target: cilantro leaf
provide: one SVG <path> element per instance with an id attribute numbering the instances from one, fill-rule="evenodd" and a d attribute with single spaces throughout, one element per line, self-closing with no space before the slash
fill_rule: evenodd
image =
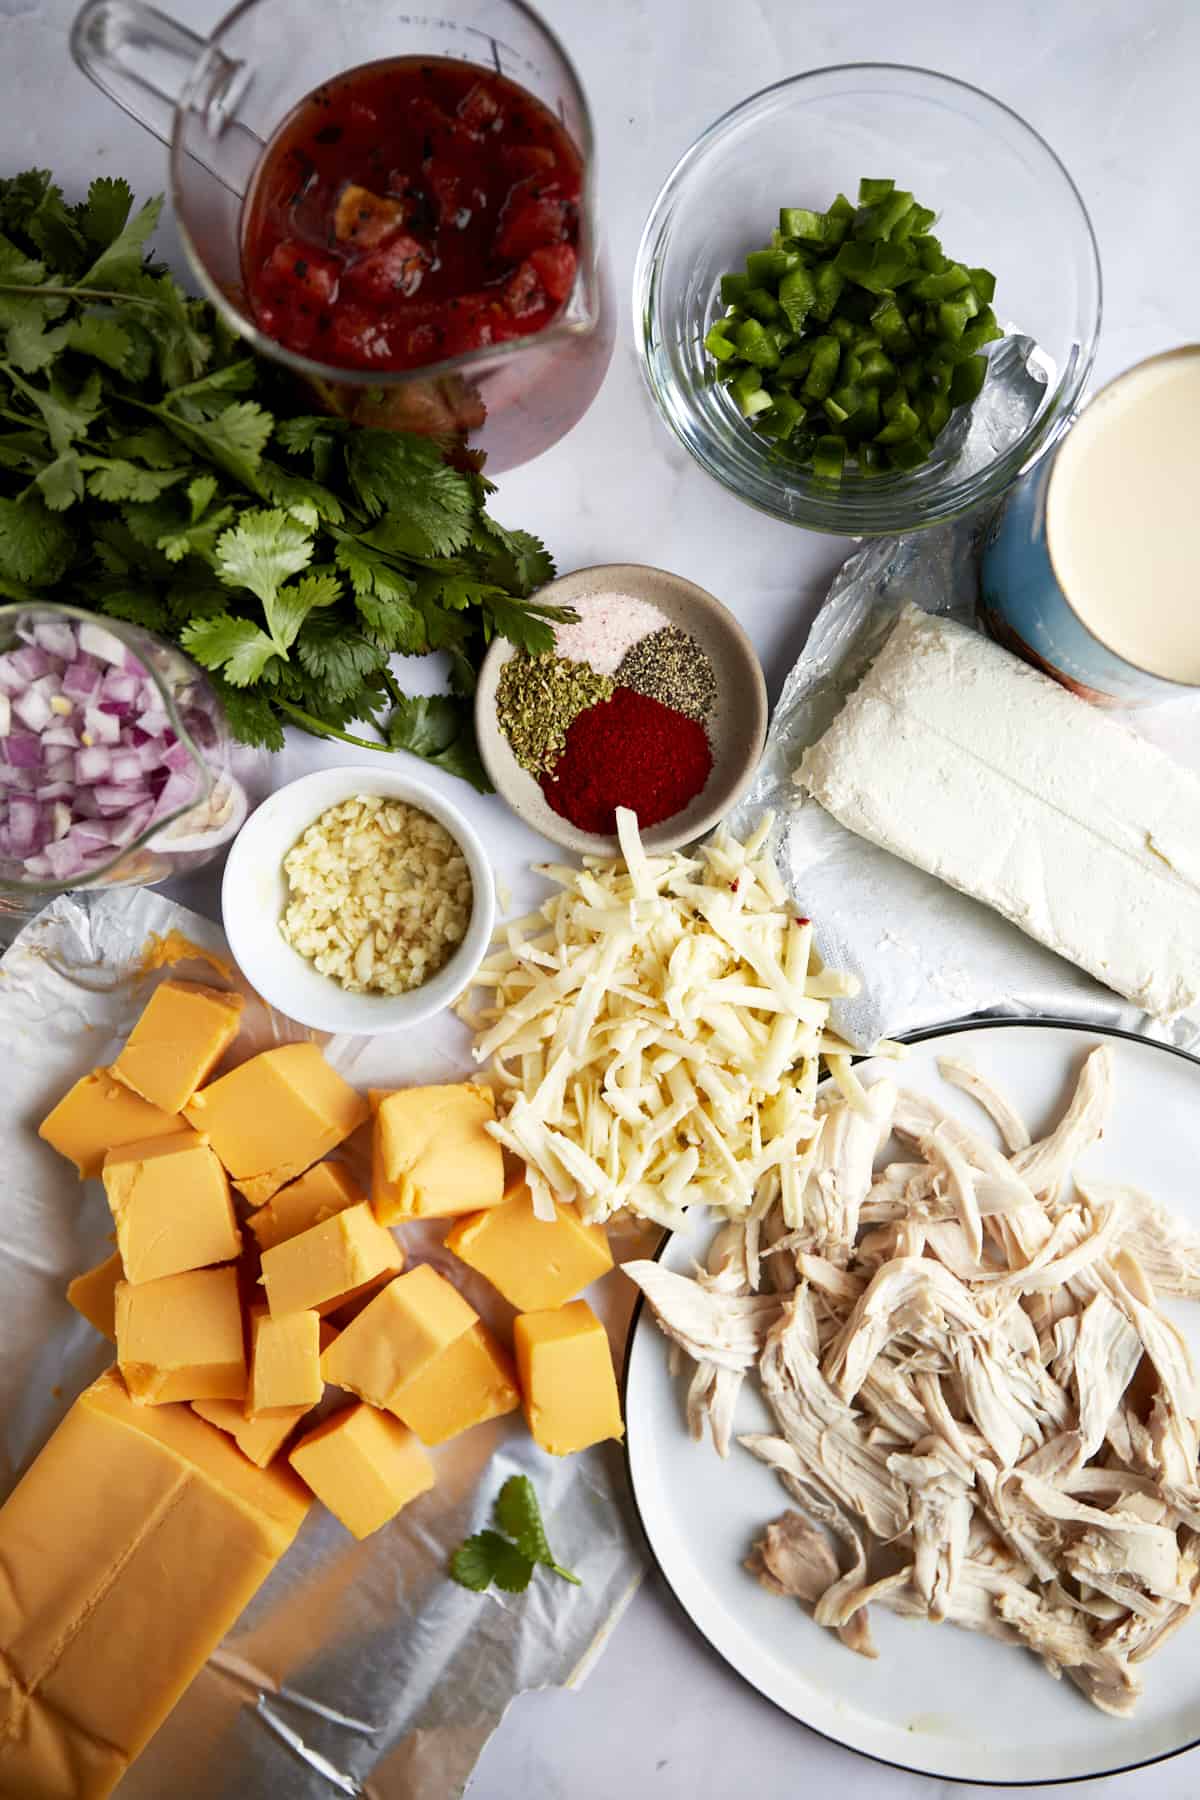
<path id="1" fill-rule="evenodd" d="M 93 371 L 73 395 L 57 375 L 52 375 L 47 389 L 28 382 L 10 366 L 7 370 L 10 380 L 19 393 L 34 406 L 41 415 L 55 450 L 60 451 L 68 447 L 74 439 L 85 435 L 100 409 L 101 399 L 101 382 L 99 372 Z"/>
<path id="2" fill-rule="evenodd" d="M 46 505 L 56 512 L 64 510 L 82 498 L 84 491 L 83 467 L 78 453 L 69 448 L 41 468 L 35 478 L 35 483 Z"/>
<path id="3" fill-rule="evenodd" d="M 453 695 L 404 696 L 393 709 L 387 721 L 386 732 L 389 747 L 395 750 L 407 750 L 454 775 L 466 780 L 481 793 L 492 792 L 491 785 L 480 759 L 474 735 L 472 709 Z"/>
<path id="4" fill-rule="evenodd" d="M 86 201 L 79 211 L 79 221 L 84 235 L 90 244 L 100 247 L 107 247 L 120 235 L 132 208 L 134 195 L 129 185 L 123 178 L 97 177 L 90 185 Z"/>
<path id="5" fill-rule="evenodd" d="M 390 599 L 359 593 L 355 597 L 355 607 L 380 648 L 404 654 L 422 654 L 430 647 L 422 614 L 402 598 Z"/>
<path id="6" fill-rule="evenodd" d="M 59 581 L 69 566 L 74 546 L 74 536 L 64 523 L 37 498 L 30 496 L 20 502 L 0 497 L 0 574 L 10 580 L 33 587 L 47 587 Z"/>
<path id="7" fill-rule="evenodd" d="M 15 179 L 10 194 L 10 204 L 6 209 L 6 222 L 17 227 L 48 259 L 66 272 L 74 271 L 80 266 L 86 254 L 83 237 L 63 198 L 62 191 L 53 181 L 49 171 L 30 171 Z"/>
<path id="8" fill-rule="evenodd" d="M 553 579 L 555 574 L 554 562 L 540 540 L 528 532 L 507 530 L 484 512 L 480 514 L 479 529 L 473 536 L 473 542 L 488 560 L 488 577 L 513 590 L 522 596 L 527 596 Z"/>
<path id="9" fill-rule="evenodd" d="M 248 588 L 268 608 L 283 581 L 304 569 L 312 559 L 313 543 L 308 532 L 279 509 L 258 509 L 244 514 L 239 524 L 223 533 L 217 544 L 216 563 L 219 576 L 228 586 Z"/>
<path id="10" fill-rule="evenodd" d="M 341 586 L 336 576 L 325 572 L 306 575 L 280 588 L 268 609 L 273 640 L 283 651 L 291 647 L 310 612 L 333 605 L 341 598 Z"/>
<path id="11" fill-rule="evenodd" d="M 386 666 L 386 654 L 359 633 L 347 627 L 341 619 L 317 616 L 307 618 L 296 642 L 296 650 L 302 667 L 318 686 L 334 700 L 344 699 L 363 683 L 364 679 Z"/>
<path id="12" fill-rule="evenodd" d="M 6 337 L 5 354 L 8 361 L 24 373 L 33 374 L 51 365 L 70 341 L 72 327 L 68 325 L 48 329 L 44 312 L 41 317 L 18 318 L 9 326 Z"/>
<path id="13" fill-rule="evenodd" d="M 86 313 L 65 328 L 65 342 L 69 348 L 99 360 L 118 373 L 131 374 L 129 366 L 135 343 L 130 332 L 114 318 L 96 313 Z"/>
<path id="14" fill-rule="evenodd" d="M 231 730 L 242 743 L 276 752 L 283 749 L 285 740 L 282 726 L 267 696 L 254 690 L 234 688 L 218 673 L 213 673 L 212 682 L 225 711 Z"/>
<path id="15" fill-rule="evenodd" d="M 346 461 L 350 482 L 366 511 L 374 518 L 386 513 L 386 522 L 371 535 L 378 547 L 405 555 L 452 555 L 469 542 L 475 500 L 468 480 L 442 462 L 436 446 L 429 440 L 391 432 L 363 430 L 352 436 L 347 442 Z"/>
<path id="16" fill-rule="evenodd" d="M 81 466 L 89 472 L 87 480 L 88 491 L 101 499 L 113 502 L 150 502 L 184 477 L 184 469 L 149 470 L 123 459 L 89 455 L 80 459 Z"/>
<path id="17" fill-rule="evenodd" d="M 505 1591 L 515 1593 L 523 1592 L 527 1587 L 533 1571 L 533 1563 L 516 1547 L 494 1530 L 485 1529 L 466 1540 L 450 1559 L 450 1575 L 461 1585 L 475 1591 L 484 1591 L 493 1583 Z"/>
<path id="18" fill-rule="evenodd" d="M 180 635 L 182 645 L 204 668 L 222 671 L 228 682 L 238 687 L 249 686 L 261 677 L 268 663 L 278 655 L 277 647 L 267 635 L 250 621 L 223 614 L 211 618 L 195 620 L 185 626 Z"/>
<path id="19" fill-rule="evenodd" d="M 119 232 L 105 247 L 80 279 L 78 285 L 94 289 L 121 289 L 143 271 L 143 246 L 157 225 L 163 202 L 161 195 L 145 204 L 133 218 L 124 223 Z"/>
<path id="20" fill-rule="evenodd" d="M 529 1476 L 515 1475 L 505 1482 L 496 1501 L 494 1512 L 497 1525 L 512 1538 L 523 1555 L 532 1562 L 543 1564 L 572 1584 L 581 1585 L 579 1578 L 556 1563 L 550 1550 L 536 1494 Z"/>
<path id="21" fill-rule="evenodd" d="M 573 617 L 572 608 L 540 607 L 534 603 L 518 601 L 502 596 L 489 595 L 485 601 L 487 635 L 497 634 L 506 638 L 532 656 L 554 648 L 553 622 L 561 622 Z"/>
<path id="22" fill-rule="evenodd" d="M 163 605 L 147 590 L 114 586 L 102 590 L 103 608 L 106 613 L 149 630 L 158 631 L 164 629 L 168 622 L 168 614 Z"/>
<path id="23" fill-rule="evenodd" d="M 341 501 L 326 487 L 264 458 L 259 471 L 259 481 L 267 497 L 313 530 L 324 520 L 336 526 L 346 517 Z"/>
<path id="24" fill-rule="evenodd" d="M 212 419 L 186 419 L 166 405 L 158 408 L 159 415 L 171 431 L 198 454 L 222 468 L 252 491 L 257 493 L 258 465 L 274 424 L 271 416 L 253 402 L 236 402 Z"/>

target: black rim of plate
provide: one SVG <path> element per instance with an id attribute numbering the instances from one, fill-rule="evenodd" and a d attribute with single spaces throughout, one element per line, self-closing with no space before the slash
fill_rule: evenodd
<path id="1" fill-rule="evenodd" d="M 928 1779 L 963 1785 L 1018 1789 L 1040 1786 L 1065 1786 L 1084 1780 L 1110 1779 L 1161 1764 L 1200 1747 L 1200 1734 L 1171 1750 L 1114 1767 L 1089 1770 L 1074 1775 L 1025 1777 L 999 1781 L 976 1775 L 953 1775 L 921 1768 L 864 1750 L 849 1740 L 819 1729 L 768 1693 L 751 1677 L 737 1667 L 697 1622 L 660 1563 L 641 1506 L 631 1466 L 627 1425 L 624 1447 L 625 1470 L 638 1527 L 652 1563 L 669 1595 L 691 1629 L 734 1675 L 778 1711 L 821 1739 L 875 1764 Z M 898 1041 L 911 1045 L 986 1029 L 1050 1028 L 1132 1042 L 1169 1054 L 1200 1069 L 1200 1057 L 1170 1044 L 1125 1029 L 1050 1016 L 1023 1018 L 977 1016 L 901 1034 Z M 627 1399 L 633 1346 L 645 1306 L 645 1296 L 639 1293 L 630 1321 L 621 1382 L 622 1417 L 628 1420 Z M 651 1260 L 660 1261 L 675 1234 L 668 1231 Z"/>

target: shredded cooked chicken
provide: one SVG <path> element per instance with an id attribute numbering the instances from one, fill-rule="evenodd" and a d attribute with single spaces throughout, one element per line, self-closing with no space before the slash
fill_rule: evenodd
<path id="1" fill-rule="evenodd" d="M 1009 1101 L 969 1065 L 943 1060 L 942 1077 L 977 1100 L 999 1130 L 1007 1155 L 929 1098 L 882 1080 L 859 1092 L 847 1084 L 818 1102 L 819 1132 L 801 1175 L 762 1217 L 726 1227 L 694 1280 L 646 1261 L 625 1264 L 667 1336 L 697 1363 L 688 1398 L 689 1425 L 728 1454 L 739 1387 L 754 1368 L 777 1429 L 737 1440 L 777 1473 L 795 1505 L 766 1527 L 746 1564 L 772 1592 L 789 1595 L 859 1654 L 874 1656 L 867 1607 L 964 1627 L 1033 1651 L 1056 1679 L 1064 1674 L 1103 1712 L 1129 1714 L 1141 1692 L 1138 1669 L 1200 1605 L 1200 1386 L 1185 1340 L 1157 1304 L 1155 1292 L 1200 1299 L 1200 1237 L 1141 1191 L 1076 1174 L 1075 1162 L 1101 1135 L 1113 1102 L 1113 1051 L 1102 1045 L 1089 1054 L 1057 1126 L 1035 1143 Z M 921 1158 L 874 1169 L 893 1132 Z"/>

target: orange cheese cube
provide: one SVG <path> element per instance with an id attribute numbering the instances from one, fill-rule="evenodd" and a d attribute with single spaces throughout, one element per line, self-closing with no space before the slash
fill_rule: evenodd
<path id="1" fill-rule="evenodd" d="M 320 1366 L 319 1319 L 315 1311 L 308 1310 L 273 1316 L 265 1306 L 251 1308 L 251 1363 L 246 1408 L 248 1418 L 279 1410 L 315 1406 L 323 1396 L 324 1384 Z"/>
<path id="2" fill-rule="evenodd" d="M 328 1065 L 316 1044 L 294 1042 L 259 1054 L 197 1093 L 183 1111 L 190 1125 L 210 1138 L 219 1157 L 246 1199 L 258 1207 L 349 1136 L 368 1115 L 367 1102 Z"/>
<path id="3" fill-rule="evenodd" d="M 500 1145 L 485 1129 L 496 1114 L 491 1090 L 470 1083 L 399 1090 L 378 1096 L 374 1125 L 372 1202 L 380 1222 L 391 1223 L 403 1218 L 440 1217 L 470 1212 L 500 1204 L 504 1189 L 503 1155 Z"/>
<path id="4" fill-rule="evenodd" d="M 270 1201 L 251 1215 L 247 1222 L 261 1250 L 267 1250 L 351 1206 L 363 1203 L 367 1197 L 343 1164 L 321 1161 L 295 1181 L 280 1189 Z"/>
<path id="5" fill-rule="evenodd" d="M 514 1323 L 514 1343 L 525 1413 L 530 1432 L 541 1448 L 554 1455 L 567 1455 L 609 1438 L 621 1439 L 624 1434 L 615 1375 L 606 1331 L 585 1301 L 577 1300 L 559 1309 L 520 1314 Z"/>
<path id="6" fill-rule="evenodd" d="M 151 1404 L 209 1398 L 245 1399 L 246 1369 L 241 1309 L 236 1268 L 228 1266 L 178 1274 L 142 1284 L 119 1283 L 116 1290 L 116 1321 L 118 1361 L 126 1385 L 135 1400 Z"/>
<path id="7" fill-rule="evenodd" d="M 337 1308 L 365 1286 L 404 1268 L 403 1250 L 393 1235 L 377 1222 L 368 1204 L 364 1201 L 264 1251 L 262 1258 L 262 1278 L 271 1314 Z"/>
<path id="8" fill-rule="evenodd" d="M 391 1409 L 428 1445 L 436 1445 L 483 1421 L 515 1411 L 521 1403 L 513 1360 L 482 1323 L 476 1323 L 433 1359 L 421 1372 L 407 1380 L 394 1398 Z"/>
<path id="9" fill-rule="evenodd" d="M 231 1260 L 239 1256 L 242 1244 L 226 1174 L 211 1147 L 195 1133 L 186 1130 L 169 1137 L 135 1143 L 108 1152 L 101 1171 L 127 1282 L 135 1284 Z"/>
<path id="10" fill-rule="evenodd" d="M 364 1539 L 385 1524 L 415 1497 L 434 1486 L 435 1472 L 418 1439 L 400 1421 L 367 1405 L 357 1404 L 332 1416 L 306 1435 L 290 1452 L 289 1462 L 322 1502 L 357 1539 Z"/>
<path id="11" fill-rule="evenodd" d="M 477 1323 L 477 1315 L 452 1285 L 428 1265 L 422 1265 L 389 1284 L 343 1330 L 321 1359 L 324 1378 L 376 1406 L 395 1409 L 395 1401 L 406 1383 L 426 1368 L 441 1352 Z"/>
<path id="12" fill-rule="evenodd" d="M 242 996 L 191 983 L 165 979 L 155 990 L 112 1068 L 113 1074 L 144 1099 L 170 1113 L 179 1113 L 209 1076 L 238 1033 L 244 1002 Z"/>
<path id="13" fill-rule="evenodd" d="M 305 1405 L 264 1413 L 252 1419 L 247 1418 L 243 1404 L 236 1400 L 198 1400 L 191 1403 L 195 1413 L 233 1438 L 240 1452 L 258 1467 L 264 1468 L 274 1459 L 300 1423 L 312 1409 Z M 321 1321 L 318 1346 L 322 1352 L 337 1335 L 331 1326 Z"/>
<path id="14" fill-rule="evenodd" d="M 115 1251 L 105 1262 L 73 1279 L 69 1284 L 66 1293 L 69 1304 L 103 1336 L 115 1345 L 116 1339 L 115 1306 L 116 1285 L 125 1278 L 120 1255 Z"/>
<path id="15" fill-rule="evenodd" d="M 446 1247 L 483 1276 L 519 1311 L 534 1311 L 558 1307 L 614 1266 L 604 1227 L 582 1222 L 576 1205 L 555 1203 L 555 1220 L 543 1221 L 535 1215 L 528 1187 L 523 1180 L 508 1190 L 501 1205 L 457 1221 L 446 1234 Z"/>
<path id="16" fill-rule="evenodd" d="M 113 1077 L 109 1070 L 100 1068 L 82 1077 L 53 1109 L 39 1127 L 39 1135 L 63 1155 L 75 1163 L 82 1178 L 99 1177 L 106 1152 L 115 1147 L 183 1131 L 186 1121 L 146 1102 Z"/>
<path id="17" fill-rule="evenodd" d="M 265 1473 L 244 1460 L 231 1441 L 182 1407 L 141 1408 L 132 1402 L 115 1370 L 109 1370 L 77 1400 L 0 1511 L 0 1567 L 7 1571 L 0 1606 L 0 1794 L 18 1800 L 105 1800 L 291 1544 L 311 1502 L 307 1489 L 286 1466 Z"/>

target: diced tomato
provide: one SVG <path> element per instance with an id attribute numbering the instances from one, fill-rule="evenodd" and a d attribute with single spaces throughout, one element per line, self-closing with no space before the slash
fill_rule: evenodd
<path id="1" fill-rule="evenodd" d="M 456 110 L 459 119 L 473 131 L 479 131 L 491 125 L 498 119 L 500 112 L 499 104 L 493 93 L 477 82 L 459 102 Z"/>
<path id="2" fill-rule="evenodd" d="M 567 203 L 559 194 L 556 185 L 541 182 L 535 176 L 515 184 L 505 203 L 495 241 L 497 254 L 504 260 L 517 260 L 526 256 L 533 250 L 563 237 L 567 221 Z"/>
<path id="3" fill-rule="evenodd" d="M 260 290 L 268 300 L 304 301 L 318 308 L 327 307 L 337 296 L 340 266 L 335 259 L 296 240 L 286 239 L 276 245 L 263 265 L 260 277 Z"/>
<path id="4" fill-rule="evenodd" d="M 405 223 L 409 209 L 406 199 L 392 195 L 382 196 L 362 186 L 351 183 L 342 190 L 334 214 L 334 235 L 339 241 L 358 249 L 369 250 L 377 247 L 395 235 Z"/>
<path id="5" fill-rule="evenodd" d="M 566 300 L 573 288 L 577 270 L 577 256 L 575 250 L 567 243 L 558 243 L 540 247 L 532 251 L 528 259 L 550 299 L 559 303 Z"/>
<path id="6" fill-rule="evenodd" d="M 317 354 L 326 360 L 354 367 L 383 368 L 395 365 L 395 345 L 389 323 L 372 309 L 343 300 L 330 316 L 317 348 Z"/>
<path id="7" fill-rule="evenodd" d="M 343 287 L 360 299 L 378 301 L 414 296 L 420 286 L 423 274 L 430 261 L 429 254 L 417 240 L 404 233 L 358 260 L 343 275 Z"/>
<path id="8" fill-rule="evenodd" d="M 502 165 L 514 174 L 523 176 L 538 174 L 547 176 L 557 168 L 557 159 L 553 150 L 547 147 L 530 145 L 500 146 L 499 157 Z"/>
<path id="9" fill-rule="evenodd" d="M 503 292 L 506 306 L 513 317 L 520 319 L 527 318 L 545 309 L 546 295 L 537 270 L 529 259 L 522 262 L 505 284 Z"/>
<path id="10" fill-rule="evenodd" d="M 410 116 L 424 132 L 429 146 L 425 160 L 450 145 L 477 146 L 482 142 L 481 136 L 466 123 L 447 114 L 432 100 L 422 94 L 409 102 Z"/>

